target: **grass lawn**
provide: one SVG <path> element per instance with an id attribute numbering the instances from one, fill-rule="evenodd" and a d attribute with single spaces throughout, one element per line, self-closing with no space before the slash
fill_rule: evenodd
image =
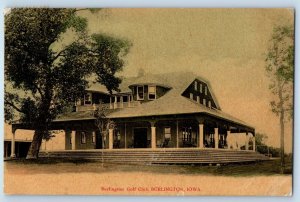
<path id="1" fill-rule="evenodd" d="M 54 194 L 97 195 L 101 194 L 116 195 L 212 195 L 224 195 L 255 196 L 259 195 L 264 196 L 275 196 L 290 195 L 292 192 L 292 176 L 289 171 L 285 174 L 280 174 L 280 162 L 278 159 L 270 161 L 261 162 L 253 164 L 216 166 L 182 165 L 138 165 L 110 164 L 92 161 L 82 161 L 50 159 L 41 159 L 37 161 L 18 160 L 8 161 L 4 162 L 4 191 L 8 194 L 45 194 L 50 195 Z M 162 191 L 165 187 L 169 188 L 175 187 L 178 188 L 170 191 Z"/>

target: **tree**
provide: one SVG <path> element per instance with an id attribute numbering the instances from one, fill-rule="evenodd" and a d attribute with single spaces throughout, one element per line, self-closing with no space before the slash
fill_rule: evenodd
<path id="1" fill-rule="evenodd" d="M 289 119 L 293 119 L 293 89 L 294 67 L 294 31 L 293 26 L 278 26 L 274 28 L 272 37 L 270 42 L 271 42 L 266 59 L 266 70 L 271 82 L 269 88 L 274 96 L 274 100 L 270 102 L 272 111 L 279 117 L 280 131 L 281 167 L 283 173 L 285 164 L 284 159 L 284 142 L 285 122 Z"/>
<path id="2" fill-rule="evenodd" d="M 87 79 L 92 73 L 96 74 L 96 80 L 107 87 L 108 91 L 118 90 L 118 86 L 121 80 L 114 75 L 121 70 L 124 64 L 122 57 L 127 54 L 131 44 L 126 40 L 114 38 L 103 34 L 95 34 L 90 36 L 86 30 L 87 24 L 87 20 L 76 14 L 83 9 L 49 9 L 29 8 L 27 9 L 12 9 L 5 17 L 5 81 L 6 85 L 5 94 L 5 110 L 7 119 L 14 117 L 14 113 L 18 112 L 21 123 L 28 125 L 35 130 L 32 142 L 28 153 L 27 158 L 38 158 L 39 149 L 43 138 L 48 140 L 51 136 L 49 129 L 52 121 L 72 103 L 83 95 L 88 83 Z M 70 33 L 74 36 L 72 41 L 66 45 L 62 45 L 66 31 Z"/>
<path id="3" fill-rule="evenodd" d="M 255 136 L 255 145 L 265 145 L 265 140 L 269 139 L 267 138 L 269 137 L 265 134 L 261 133 L 256 133 Z"/>
<path id="4" fill-rule="evenodd" d="M 115 124 L 111 119 L 107 118 L 107 116 L 109 109 L 104 105 L 99 105 L 102 107 L 99 107 L 94 111 L 95 123 L 96 126 L 101 135 L 102 139 L 102 148 L 105 148 L 106 146 L 106 141 L 108 134 L 108 132 L 110 128 L 114 128 Z"/>

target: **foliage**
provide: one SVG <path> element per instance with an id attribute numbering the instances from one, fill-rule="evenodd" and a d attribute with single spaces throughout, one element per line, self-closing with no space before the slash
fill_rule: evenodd
<path id="1" fill-rule="evenodd" d="M 268 51 L 266 59 L 266 70 L 271 82 L 269 87 L 271 91 L 274 95 L 274 99 L 270 102 L 272 111 L 279 117 L 280 129 L 280 144 L 281 167 L 282 172 L 284 172 L 285 163 L 284 160 L 284 144 L 285 122 L 287 118 L 293 119 L 293 89 L 294 67 L 294 31 L 293 26 L 278 26 L 274 28 L 273 33 L 271 40 L 271 45 Z"/>
<path id="2" fill-rule="evenodd" d="M 274 28 L 273 34 L 271 40 L 271 45 L 268 51 L 266 59 L 266 70 L 269 77 L 271 81 L 269 87 L 271 91 L 277 98 L 271 101 L 271 109 L 278 117 L 281 111 L 287 114 L 290 119 L 293 115 L 293 90 L 294 68 L 294 30 L 292 26 L 279 26 Z"/>
<path id="3" fill-rule="evenodd" d="M 265 145 L 265 140 L 269 139 L 267 138 L 269 137 L 265 134 L 260 133 L 256 133 L 255 136 L 255 144 L 258 145 Z"/>
<path id="4" fill-rule="evenodd" d="M 19 113 L 20 121 L 31 126 L 35 131 L 32 145 L 35 145 L 35 155 L 37 155 L 42 138 L 49 138 L 51 133 L 48 129 L 52 121 L 59 114 L 63 112 L 73 102 L 82 96 L 88 84 L 86 78 L 95 72 L 97 81 L 106 86 L 109 91 L 118 90 L 118 86 L 121 80 L 115 76 L 115 73 L 121 70 L 124 64 L 122 57 L 126 55 L 131 44 L 127 40 L 118 39 L 102 34 L 97 34 L 89 36 L 86 29 L 87 25 L 87 19 L 80 17 L 77 13 L 78 9 L 63 9 L 31 8 L 21 9 L 17 8 L 11 10 L 11 12 L 5 16 L 5 80 L 6 84 L 5 95 L 5 116 L 6 120 L 11 120 L 15 116 L 15 112 Z M 57 44 L 61 45 L 66 32 L 72 33 L 74 39 L 66 45 L 59 48 L 56 47 Z M 11 89 L 7 87 L 11 85 Z"/>
<path id="5" fill-rule="evenodd" d="M 96 118 L 95 123 L 96 126 L 101 135 L 102 139 L 102 148 L 106 148 L 107 145 L 106 144 L 107 141 L 106 141 L 108 134 L 110 128 L 114 128 L 115 126 L 115 124 L 111 119 L 107 118 L 107 114 L 109 113 L 109 109 L 104 105 L 100 105 L 100 107 L 96 107 L 98 108 L 94 111 L 94 117 Z"/>

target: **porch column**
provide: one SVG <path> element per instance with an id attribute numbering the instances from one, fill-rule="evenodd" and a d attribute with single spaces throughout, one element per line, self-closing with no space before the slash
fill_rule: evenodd
<path id="1" fill-rule="evenodd" d="M 203 128 L 204 130 L 204 125 L 205 124 L 201 123 L 199 125 L 199 148 L 203 148 L 204 147 L 203 142 L 204 132 Z"/>
<path id="2" fill-rule="evenodd" d="M 255 134 L 253 133 L 252 132 L 253 136 L 253 149 L 254 153 L 256 149 L 255 137 Z"/>
<path id="3" fill-rule="evenodd" d="M 71 131 L 67 130 L 64 130 L 65 134 L 65 150 L 70 150 L 70 149 L 71 145 L 70 147 L 71 143 Z"/>
<path id="4" fill-rule="evenodd" d="M 231 133 L 230 129 L 229 131 L 228 129 L 226 139 L 227 149 L 230 149 L 230 146 L 228 142 L 228 137 L 229 137 Z"/>
<path id="5" fill-rule="evenodd" d="M 74 150 L 76 149 L 76 138 L 75 140 L 76 136 L 76 131 L 71 131 L 71 149 Z"/>
<path id="6" fill-rule="evenodd" d="M 152 149 L 156 149 L 156 131 L 155 122 L 151 122 L 151 147 Z"/>
<path id="7" fill-rule="evenodd" d="M 120 108 L 123 108 L 124 104 L 123 103 L 123 96 L 121 96 L 120 99 Z"/>
<path id="8" fill-rule="evenodd" d="M 14 158 L 16 157 L 15 150 L 15 131 L 13 128 L 12 132 L 11 147 L 11 156 L 9 157 Z"/>
<path id="9" fill-rule="evenodd" d="M 248 139 L 249 135 L 248 137 L 248 132 L 244 133 L 246 134 L 246 139 L 245 146 L 245 150 L 249 150 L 249 137 Z"/>
<path id="10" fill-rule="evenodd" d="M 128 103 L 128 107 L 132 106 L 131 105 L 131 98 L 129 94 L 127 97 Z"/>
<path id="11" fill-rule="evenodd" d="M 111 96 L 110 99 L 110 109 L 113 109 L 112 98 Z"/>
<path id="12" fill-rule="evenodd" d="M 109 131 L 109 149 L 113 149 L 113 131 L 115 130 L 110 128 Z"/>
<path id="13" fill-rule="evenodd" d="M 178 127 L 179 123 L 178 125 L 178 119 L 176 122 L 176 147 L 179 148 L 179 125 Z"/>
<path id="14" fill-rule="evenodd" d="M 114 109 L 118 108 L 117 107 L 117 96 L 114 96 Z"/>
<path id="15" fill-rule="evenodd" d="M 214 134 L 215 148 L 218 149 L 219 137 L 219 135 L 218 128 L 214 128 Z"/>

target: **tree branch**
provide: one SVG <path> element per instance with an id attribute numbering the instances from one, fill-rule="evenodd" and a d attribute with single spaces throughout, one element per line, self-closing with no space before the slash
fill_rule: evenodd
<path id="1" fill-rule="evenodd" d="M 52 63 L 61 56 L 63 56 L 63 52 L 67 50 L 65 49 L 64 49 L 60 51 L 53 59 L 51 63 Z"/>
<path id="2" fill-rule="evenodd" d="M 24 114 L 26 113 L 19 108 L 13 104 L 13 103 L 6 100 L 6 101 L 3 103 L 12 107 L 17 111 Z"/>
<path id="3" fill-rule="evenodd" d="M 41 96 L 43 98 L 44 98 L 44 94 L 42 92 L 40 86 L 39 88 L 37 84 L 33 84 L 34 86 L 37 90 Z"/>

